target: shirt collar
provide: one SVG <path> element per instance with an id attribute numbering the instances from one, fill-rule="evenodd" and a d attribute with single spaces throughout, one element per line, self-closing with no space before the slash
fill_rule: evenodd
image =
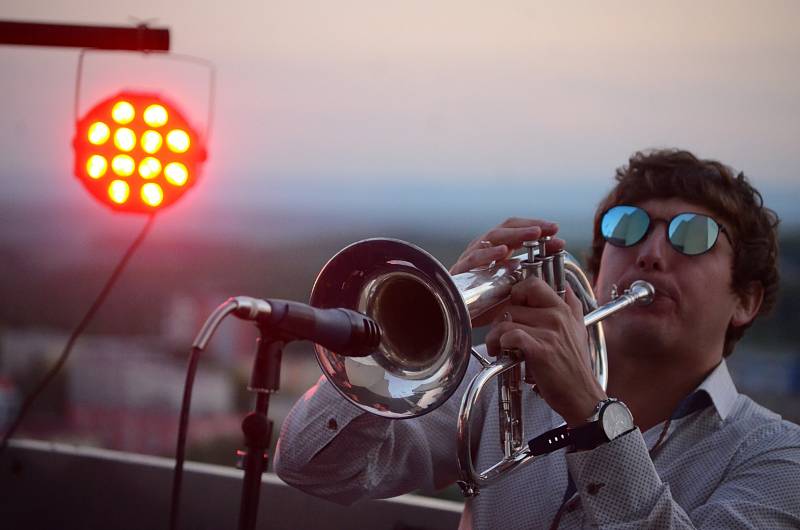
<path id="1" fill-rule="evenodd" d="M 671 419 L 677 419 L 685 416 L 708 405 L 713 404 L 722 421 L 730 414 L 736 400 L 738 393 L 728 370 L 724 358 L 698 387 L 694 392 L 681 401 Z"/>

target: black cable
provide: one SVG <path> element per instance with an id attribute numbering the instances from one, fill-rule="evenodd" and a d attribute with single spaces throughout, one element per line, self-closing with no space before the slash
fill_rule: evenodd
<path id="1" fill-rule="evenodd" d="M 59 358 L 32 393 L 27 397 L 21 406 L 20 411 L 11 426 L 4 435 L 0 447 L 0 456 L 5 450 L 9 440 L 20 425 L 33 403 L 58 373 L 67 360 L 76 341 L 88 325 L 105 300 L 132 256 L 147 235 L 153 224 L 155 213 L 149 215 L 145 225 L 126 251 L 102 289 L 84 316 L 70 336 Z"/>
<path id="2" fill-rule="evenodd" d="M 201 349 L 197 347 L 193 347 L 190 354 L 185 383 L 180 415 L 178 437 L 176 451 L 175 464 L 173 476 L 173 484 L 171 497 L 170 518 L 170 529 L 174 530 L 178 529 L 179 510 L 185 454 L 186 441 L 193 385 Z"/>

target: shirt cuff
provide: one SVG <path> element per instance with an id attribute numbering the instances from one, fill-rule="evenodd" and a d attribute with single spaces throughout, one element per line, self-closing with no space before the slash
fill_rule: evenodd
<path id="1" fill-rule="evenodd" d="M 598 525 L 605 525 L 643 519 L 652 511 L 661 495 L 667 487 L 661 480 L 656 471 L 641 433 L 638 428 L 592 450 L 567 453 L 566 458 L 569 471 L 580 497 L 585 512 L 590 521 Z"/>

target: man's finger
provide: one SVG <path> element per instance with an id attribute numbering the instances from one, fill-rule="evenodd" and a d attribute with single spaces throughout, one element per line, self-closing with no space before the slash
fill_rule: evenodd
<path id="1" fill-rule="evenodd" d="M 500 318 L 502 319 L 492 327 L 485 337 L 485 343 L 487 348 L 487 352 L 490 356 L 497 357 L 501 352 L 500 338 L 506 333 L 517 328 L 519 325 L 510 320 L 510 312 L 505 312 Z"/>
<path id="2" fill-rule="evenodd" d="M 536 338 L 519 327 L 516 327 L 503 333 L 499 338 L 499 350 L 508 349 L 520 350 L 523 354 L 527 353 L 526 357 L 536 352 L 539 342 Z"/>
<path id="3" fill-rule="evenodd" d="M 566 243 L 562 238 L 553 237 L 551 240 L 547 241 L 545 246 L 546 248 L 547 255 L 551 255 L 557 252 L 566 248 Z"/>
<path id="4" fill-rule="evenodd" d="M 506 244 L 514 248 L 520 247 L 523 241 L 530 240 L 537 240 L 541 238 L 543 229 L 539 226 L 527 226 L 523 227 L 516 227 L 512 228 L 506 227 L 501 227 L 490 230 L 483 238 L 496 244 L 501 243 Z"/>
<path id="5" fill-rule="evenodd" d="M 517 228 L 531 226 L 538 226 L 542 228 L 544 235 L 552 235 L 556 233 L 558 229 L 558 224 L 556 223 L 541 219 L 537 219 L 516 217 L 510 217 L 498 226 L 509 228 Z"/>
<path id="6" fill-rule="evenodd" d="M 507 245 L 500 245 L 483 248 L 476 248 L 465 252 L 462 256 L 450 269 L 450 274 L 457 274 L 488 265 L 495 261 L 501 260 L 507 257 L 509 250 Z"/>
<path id="7" fill-rule="evenodd" d="M 560 299 L 556 292 L 545 282 L 538 278 L 529 278 L 516 284 L 512 288 L 510 298 L 512 304 L 517 305 L 531 307 L 551 307 L 559 303 Z"/>
<path id="8" fill-rule="evenodd" d="M 575 294 L 571 287 L 572 286 L 567 285 L 567 288 L 565 300 L 576 319 L 583 321 L 583 306 L 581 302 Z"/>

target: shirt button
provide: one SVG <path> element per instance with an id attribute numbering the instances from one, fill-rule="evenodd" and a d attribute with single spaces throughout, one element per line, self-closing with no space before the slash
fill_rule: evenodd
<path id="1" fill-rule="evenodd" d="M 327 428 L 331 430 L 336 430 L 338 429 L 338 425 L 335 419 L 334 418 L 330 418 L 327 424 Z"/>

